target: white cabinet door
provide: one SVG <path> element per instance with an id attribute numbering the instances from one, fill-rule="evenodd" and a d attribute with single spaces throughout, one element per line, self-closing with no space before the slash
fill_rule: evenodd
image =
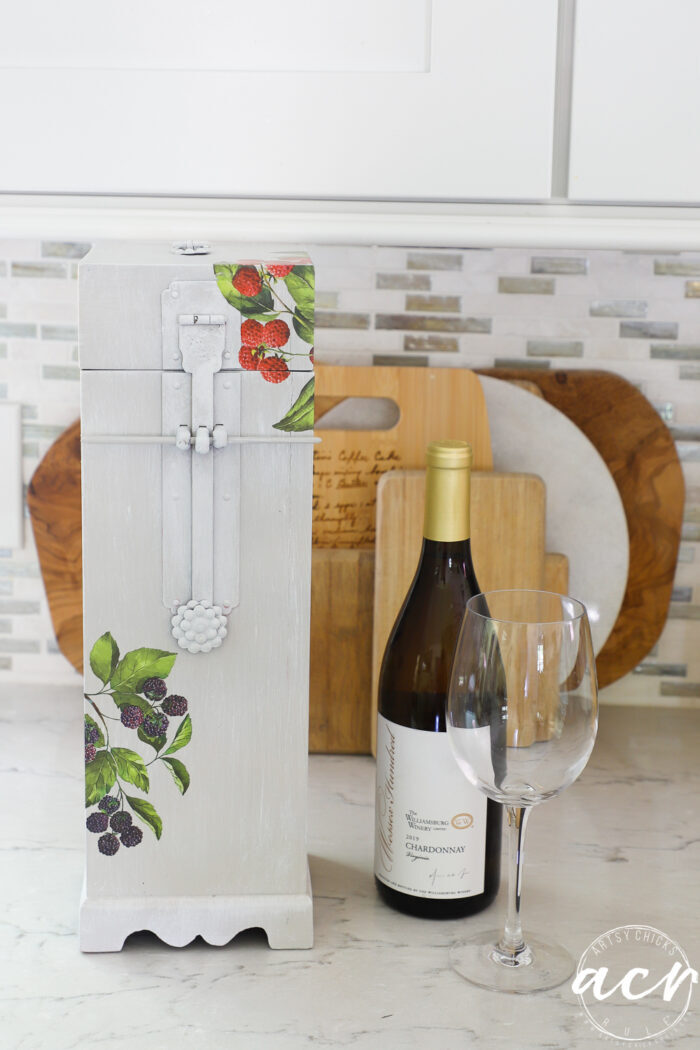
<path id="1" fill-rule="evenodd" d="M 647 202 L 700 202 L 700 124 L 698 120 L 698 99 L 700 95 L 700 3 L 690 0 L 583 0 L 577 4 L 570 169 L 570 196 L 576 199 Z"/>
<path id="2" fill-rule="evenodd" d="M 540 198 L 549 195 L 556 32 L 556 0 L 308 0 L 294 5 L 287 0 L 197 0 L 125 0 L 115 5 L 85 0 L 23 0 L 5 13 L 0 40 L 0 122 L 3 148 L 0 191 L 38 192 L 385 198 L 393 199 Z"/>

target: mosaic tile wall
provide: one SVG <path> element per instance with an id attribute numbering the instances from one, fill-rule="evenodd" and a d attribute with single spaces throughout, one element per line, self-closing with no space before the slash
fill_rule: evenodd
<path id="1" fill-rule="evenodd" d="M 637 385 L 667 421 L 675 437 L 686 480 L 687 501 L 681 549 L 670 616 L 659 643 L 637 671 L 604 691 L 607 702 L 700 706 L 700 490 L 700 254 L 599 251 L 549 253 L 521 250 L 418 250 L 322 246 L 313 250 L 318 276 L 316 360 L 332 363 L 452 366 L 589 367 L 611 369 Z M 23 403 L 25 481 L 50 444 L 78 416 L 77 263 L 90 246 L 77 242 L 0 241 L 0 398 Z M 29 527 L 23 550 L 0 550 L 0 681 L 73 682 L 78 678 L 60 654 L 54 640 Z"/>

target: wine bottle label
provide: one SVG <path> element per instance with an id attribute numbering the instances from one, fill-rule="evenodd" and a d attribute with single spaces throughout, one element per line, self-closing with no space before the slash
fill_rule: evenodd
<path id="1" fill-rule="evenodd" d="M 418 730 L 395 724 L 380 715 L 378 719 L 375 872 L 378 879 L 395 890 L 414 896 L 444 899 L 466 897 L 484 893 L 486 819 L 487 800 L 484 795 L 468 783 L 452 755 L 446 733 Z"/>

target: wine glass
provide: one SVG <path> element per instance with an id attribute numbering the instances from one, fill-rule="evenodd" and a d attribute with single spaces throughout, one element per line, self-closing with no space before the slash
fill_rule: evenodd
<path id="1" fill-rule="evenodd" d="M 521 925 L 521 886 L 524 836 L 531 807 L 562 792 L 580 775 L 590 756 L 596 736 L 598 716 L 597 683 L 590 629 L 585 606 L 574 598 L 537 590 L 499 590 L 476 595 L 468 601 L 455 652 L 447 709 L 447 733 L 456 761 L 471 784 L 506 808 L 509 849 L 509 884 L 505 930 L 487 932 L 455 946 L 450 953 L 451 966 L 472 983 L 490 989 L 524 993 L 556 987 L 574 973 L 575 961 L 563 947 L 533 939 L 524 942 Z"/>

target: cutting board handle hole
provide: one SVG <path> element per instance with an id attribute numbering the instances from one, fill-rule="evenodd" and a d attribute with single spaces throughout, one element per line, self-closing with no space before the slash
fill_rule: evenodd
<path id="1" fill-rule="evenodd" d="M 383 431 L 390 430 L 397 426 L 401 414 L 398 404 L 390 398 L 380 397 L 349 397 L 325 410 L 324 399 L 320 396 L 317 400 L 318 417 L 315 426 L 315 430 L 324 430 Z"/>

